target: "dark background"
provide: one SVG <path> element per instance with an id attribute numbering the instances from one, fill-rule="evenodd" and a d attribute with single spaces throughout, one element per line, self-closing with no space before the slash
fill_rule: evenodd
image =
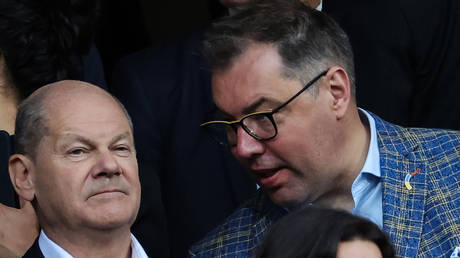
<path id="1" fill-rule="evenodd" d="M 193 0 L 163 1 L 141 0 L 121 1 L 101 0 L 102 6 L 100 14 L 100 18 L 95 41 L 101 55 L 104 65 L 106 79 L 109 85 L 113 68 L 117 61 L 122 57 L 153 45 L 163 40 L 186 34 L 203 27 L 210 23 L 212 20 L 225 13 L 225 8 L 221 6 L 218 0 Z"/>

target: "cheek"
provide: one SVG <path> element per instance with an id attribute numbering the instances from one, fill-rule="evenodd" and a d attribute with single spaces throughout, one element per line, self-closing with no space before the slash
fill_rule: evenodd
<path id="1" fill-rule="evenodd" d="M 308 124 L 303 121 L 298 121 L 296 122 L 289 122 L 285 123 L 283 127 L 279 129 L 277 137 L 273 141 L 267 142 L 267 144 L 272 152 L 278 156 L 283 157 L 286 159 L 297 159 L 301 157 L 306 158 L 306 153 L 310 152 L 309 150 L 313 145 L 316 137 L 312 134 L 312 130 L 310 129 Z"/>
<path id="2" fill-rule="evenodd" d="M 141 186 L 139 178 L 137 161 L 134 157 L 134 159 L 122 159 L 118 160 L 119 165 L 120 165 L 123 172 L 124 181 L 125 180 L 126 180 L 132 189 L 132 191 L 139 195 L 139 199 L 140 198 Z"/>
<path id="3" fill-rule="evenodd" d="M 316 170 L 323 161 L 328 157 L 331 144 L 326 132 L 328 131 L 319 123 L 314 123 L 306 119 L 297 121 L 297 123 L 290 123 L 280 130 L 278 137 L 274 139 L 274 141 L 267 144 L 270 152 L 292 168 L 299 171 L 307 170 Z"/>
<path id="4" fill-rule="evenodd" d="M 134 158 L 123 158 L 118 160 L 118 163 L 123 171 L 124 172 L 124 176 L 131 181 L 139 181 L 138 170 L 138 164 L 136 159 Z"/>
<path id="5" fill-rule="evenodd" d="M 43 175 L 38 175 L 37 179 L 37 183 L 39 187 L 44 192 L 48 192 L 48 195 L 65 195 L 60 198 L 68 199 L 74 196 L 79 196 L 88 175 L 88 168 L 82 164 L 66 164 L 64 165 L 56 165 L 44 167 L 41 168 L 40 172 Z"/>
<path id="6" fill-rule="evenodd" d="M 243 166 L 244 168 L 248 170 L 250 167 L 250 160 L 244 158 L 237 154 L 237 148 L 235 147 L 226 147 L 231 149 L 230 150 L 233 156 L 239 164 Z"/>
<path id="7" fill-rule="evenodd" d="M 81 191 L 82 187 L 75 184 L 75 179 L 68 176 L 63 176 L 54 174 L 47 176 L 39 176 L 39 180 L 37 180 L 36 191 L 36 198 L 41 208 L 40 208 L 43 214 L 48 217 L 58 216 L 53 214 L 72 212 L 69 210 L 78 210 L 82 202 L 81 195 Z"/>

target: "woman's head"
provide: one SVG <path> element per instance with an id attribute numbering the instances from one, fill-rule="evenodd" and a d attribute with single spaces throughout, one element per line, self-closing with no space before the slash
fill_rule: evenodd
<path id="1" fill-rule="evenodd" d="M 351 214 L 345 211 L 335 210 L 327 208 L 312 206 L 295 211 L 282 218 L 279 222 L 275 224 L 267 235 L 259 250 L 257 257 L 263 258 L 278 257 L 356 257 L 351 255 L 350 251 L 358 251 L 362 254 L 368 250 L 367 257 L 372 253 L 378 255 L 374 257 L 394 257 L 394 251 L 385 234 L 376 225 L 369 221 Z"/>

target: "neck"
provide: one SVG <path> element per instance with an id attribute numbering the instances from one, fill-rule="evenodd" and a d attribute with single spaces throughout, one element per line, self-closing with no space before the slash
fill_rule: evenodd
<path id="1" fill-rule="evenodd" d="M 367 157 L 369 151 L 370 139 L 371 138 L 369 122 L 365 114 L 360 114 L 357 108 L 352 114 L 352 120 L 348 131 L 348 136 L 350 140 L 348 146 L 347 152 L 344 153 L 348 155 L 348 160 L 350 161 L 348 165 L 348 176 L 344 182 L 347 188 L 347 189 L 351 190 L 351 187 L 354 181 L 361 171 L 363 167 Z"/>
<path id="2" fill-rule="evenodd" d="M 47 230 L 44 230 L 49 239 L 53 241 L 65 250 L 75 257 L 103 257 L 126 258 L 131 257 L 131 235 L 129 229 L 103 230 L 89 230 L 85 232 L 59 232 Z"/>
<path id="3" fill-rule="evenodd" d="M 315 203 L 338 209 L 350 210 L 354 207 L 354 203 L 351 191 L 352 184 L 362 170 L 368 154 L 370 141 L 370 128 L 368 125 L 367 119 L 365 116 L 361 119 L 357 109 L 355 110 L 344 120 L 345 126 L 344 134 L 341 138 L 345 140 L 341 144 L 343 147 L 340 153 L 341 158 L 337 167 L 340 171 L 340 176 L 335 181 L 335 185 L 336 187 L 319 198 Z"/>
<path id="4" fill-rule="evenodd" d="M 17 97 L 12 94 L 8 94 L 4 85 L 0 85 L 0 130 L 2 130 L 6 131 L 10 134 L 14 134 L 15 119 L 16 117 L 17 111 L 18 101 Z"/>

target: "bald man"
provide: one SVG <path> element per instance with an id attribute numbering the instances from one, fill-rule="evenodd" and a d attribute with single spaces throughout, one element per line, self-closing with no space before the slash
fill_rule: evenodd
<path id="1" fill-rule="evenodd" d="M 15 154 L 10 157 L 9 164 L 10 175 L 14 188 L 20 197 L 31 202 L 36 212 L 42 229 L 38 240 L 30 250 L 26 253 L 25 257 L 121 257 L 147 257 L 142 247 L 130 232 L 130 228 L 134 221 L 138 212 L 141 194 L 131 121 L 126 111 L 111 95 L 99 88 L 89 84 L 77 81 L 61 81 L 41 88 L 24 101 L 19 107 L 16 123 Z"/>

